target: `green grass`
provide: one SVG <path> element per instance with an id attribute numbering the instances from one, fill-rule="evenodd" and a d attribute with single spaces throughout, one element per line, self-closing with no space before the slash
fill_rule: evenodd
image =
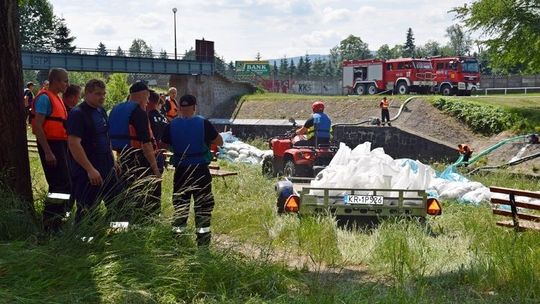
<path id="1" fill-rule="evenodd" d="M 471 206 L 445 201 L 443 216 L 428 219 L 427 226 L 414 221 L 389 220 L 372 230 L 349 231 L 338 228 L 331 217 L 301 218 L 275 215 L 274 181 L 260 176 L 258 167 L 236 164 L 220 163 L 224 169 L 239 171 L 239 176 L 213 180 L 216 203 L 213 220 L 213 229 L 216 235 L 232 240 L 228 242 L 215 241 L 210 251 L 196 250 L 192 235 L 177 239 L 170 234 L 171 194 L 171 171 L 165 173 L 163 217 L 151 224 L 119 234 L 106 234 L 106 222 L 100 221 L 86 229 L 69 231 L 51 239 L 29 239 L 0 243 L 0 298 L 7 303 L 227 303 L 445 303 L 465 302 L 504 303 L 510 302 L 537 303 L 540 296 L 540 234 L 533 232 L 518 233 L 495 226 L 489 205 Z M 527 189 L 540 189 L 539 181 L 502 174 L 488 174 L 472 177 L 486 184 Z M 92 243 L 82 243 L 74 236 L 92 232 L 98 238 Z M 293 270 L 286 264 L 292 264 L 299 270 Z"/>

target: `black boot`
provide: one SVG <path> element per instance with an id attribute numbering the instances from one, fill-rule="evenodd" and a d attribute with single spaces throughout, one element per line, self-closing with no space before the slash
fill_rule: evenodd
<path id="1" fill-rule="evenodd" d="M 200 247 L 207 247 L 210 245 L 211 239 L 211 232 L 206 232 L 208 233 L 198 233 L 196 234 L 197 238 L 197 246 Z"/>

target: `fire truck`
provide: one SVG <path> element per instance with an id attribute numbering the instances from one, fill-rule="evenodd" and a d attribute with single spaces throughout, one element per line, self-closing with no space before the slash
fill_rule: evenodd
<path id="1" fill-rule="evenodd" d="M 477 59 L 472 57 L 432 57 L 430 60 L 436 72 L 436 78 L 437 84 L 435 91 L 440 93 L 445 96 L 452 95 L 470 95 L 480 88 L 480 79 L 479 64 Z"/>
<path id="2" fill-rule="evenodd" d="M 435 73 L 432 67 L 431 61 L 427 59 L 403 58 L 386 60 L 377 59 L 357 60 L 347 60 L 343 62 L 343 87 L 350 92 L 360 95 L 368 94 L 372 95 L 382 91 L 393 91 L 398 94 L 407 94 L 410 92 L 426 92 L 430 91 L 436 86 Z"/>

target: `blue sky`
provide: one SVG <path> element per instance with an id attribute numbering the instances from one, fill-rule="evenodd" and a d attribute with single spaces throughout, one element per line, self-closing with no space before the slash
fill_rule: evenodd
<path id="1" fill-rule="evenodd" d="M 417 46 L 431 40 L 446 42 L 445 29 L 457 21 L 449 10 L 470 1 L 464 0 L 328 0 L 310 1 L 288 0 L 181 0 L 155 0 L 151 1 L 99 0 L 90 1 L 68 0 L 50 0 L 56 15 L 63 16 L 76 39 L 75 44 L 79 47 L 96 47 L 100 41 L 112 50 L 120 46 L 126 51 L 134 38 L 141 38 L 151 45 L 154 51 L 165 50 L 170 53 L 174 53 L 173 17 L 172 8 L 177 7 L 177 30 L 178 54 L 194 46 L 195 39 L 214 40 L 217 53 L 228 61 L 234 60 L 253 59 L 258 52 L 266 59 L 314 54 L 328 54 L 330 49 L 352 33 L 368 43 L 371 50 L 377 50 L 384 42 L 391 46 L 404 43 L 407 27 L 413 28 Z"/>

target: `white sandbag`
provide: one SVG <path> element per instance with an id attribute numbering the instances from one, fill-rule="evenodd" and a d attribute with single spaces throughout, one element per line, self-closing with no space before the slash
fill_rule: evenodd
<path id="1" fill-rule="evenodd" d="M 228 152 L 227 150 L 227 155 L 232 158 L 234 159 L 238 157 L 239 155 L 239 153 L 237 151 L 233 150 L 229 150 Z"/>

